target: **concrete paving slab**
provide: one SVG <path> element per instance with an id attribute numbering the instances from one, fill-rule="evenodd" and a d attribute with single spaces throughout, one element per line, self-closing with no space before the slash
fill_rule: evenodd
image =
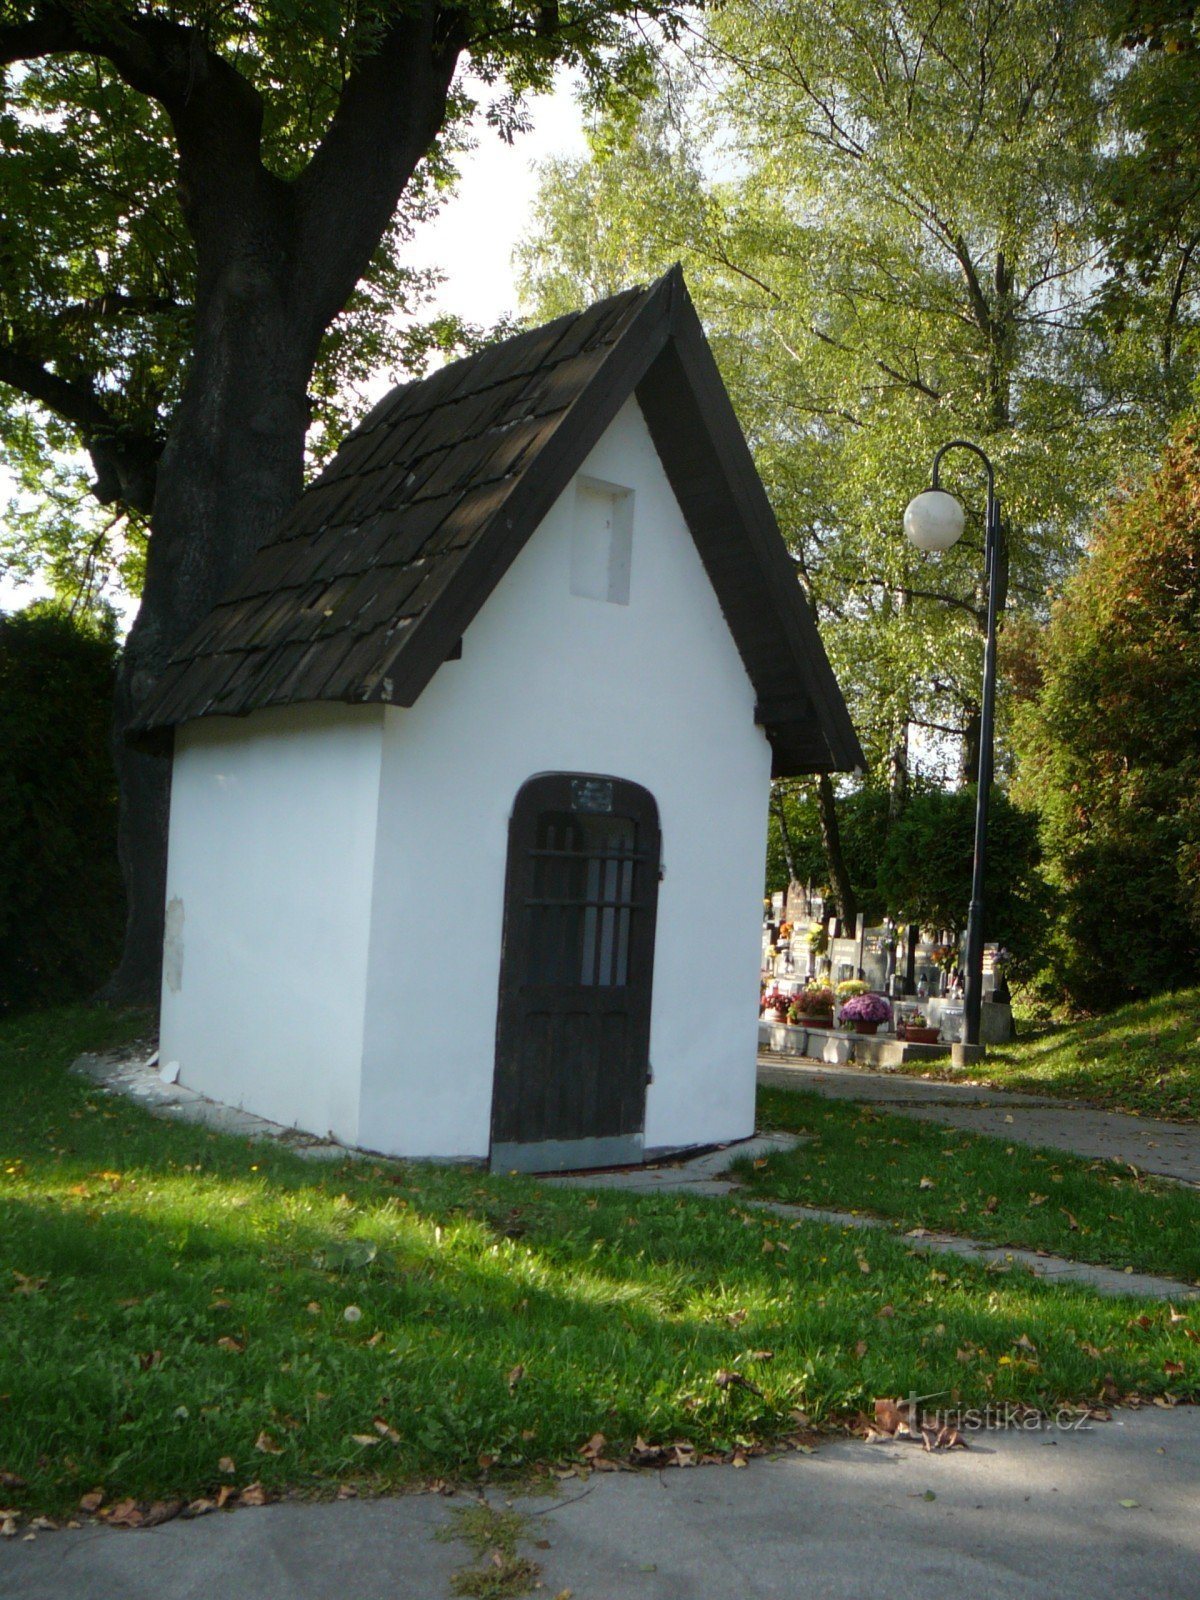
<path id="1" fill-rule="evenodd" d="M 528 1521 L 526 1552 L 543 1565 L 540 1594 L 584 1600 L 873 1600 L 882 1593 L 903 1600 L 1022 1600 L 1049 1594 L 1060 1600 L 1195 1600 L 1200 1590 L 1200 1411 L 1146 1409 L 1078 1430 L 1052 1427 L 974 1433 L 970 1450 L 928 1454 L 910 1443 L 829 1442 L 812 1455 L 753 1461 L 745 1471 L 726 1467 L 605 1475 L 564 1485 L 561 1496 L 516 1501 Z M 0 1595 L 9 1600 L 202 1600 L 232 1592 L 266 1600 L 444 1600 L 453 1570 L 471 1561 L 464 1549 L 433 1538 L 463 1498 L 410 1496 L 374 1501 L 276 1505 L 130 1533 L 96 1527 L 6 1542 L 0 1549 Z"/>
<path id="2" fill-rule="evenodd" d="M 1008 1270 L 1019 1267 L 1046 1281 L 1084 1285 L 1106 1296 L 1139 1296 L 1181 1303 L 1200 1298 L 1200 1287 L 1169 1278 L 1095 1265 L 1036 1251 L 985 1243 L 956 1235 L 923 1231 L 899 1234 L 909 1248 L 925 1253 L 950 1253 L 986 1266 Z M 758 1200 L 745 1202 L 796 1222 L 805 1220 L 853 1228 L 897 1232 L 893 1225 L 884 1219 L 843 1212 Z"/>
<path id="3" fill-rule="evenodd" d="M 694 1156 L 670 1160 L 651 1166 L 587 1173 L 558 1174 L 543 1177 L 541 1181 L 560 1186 L 590 1188 L 617 1188 L 641 1193 L 674 1190 L 718 1196 L 730 1193 L 739 1185 L 723 1176 L 735 1159 L 754 1159 L 794 1148 L 805 1141 L 805 1136 L 778 1132 L 762 1134 Z"/>
<path id="4" fill-rule="evenodd" d="M 73 1062 L 70 1070 L 99 1084 L 106 1092 L 124 1095 L 147 1110 L 151 1115 L 184 1121 L 252 1141 L 270 1140 L 284 1145 L 298 1155 L 311 1159 L 333 1161 L 366 1155 L 375 1160 L 390 1160 L 374 1152 L 347 1146 L 332 1138 L 319 1138 L 292 1127 L 283 1126 L 238 1107 L 230 1106 L 208 1099 L 189 1087 L 162 1075 L 158 1063 L 158 1051 L 147 1045 L 109 1054 L 83 1054 Z"/>
<path id="5" fill-rule="evenodd" d="M 758 1082 L 777 1087 L 803 1089 L 832 1099 L 860 1101 L 917 1119 L 996 1136 L 1027 1145 L 1131 1164 L 1147 1173 L 1200 1187 L 1200 1124 L 1175 1123 L 1101 1110 L 1083 1103 L 936 1080 L 912 1079 L 856 1070 L 835 1071 L 815 1063 L 760 1062 Z"/>

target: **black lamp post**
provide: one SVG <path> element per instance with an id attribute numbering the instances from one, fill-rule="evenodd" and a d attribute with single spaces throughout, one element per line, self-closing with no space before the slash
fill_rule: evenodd
<path id="1" fill-rule="evenodd" d="M 968 449 L 983 463 L 987 477 L 985 543 L 985 578 L 987 601 L 987 620 L 980 727 L 979 762 L 971 897 L 968 916 L 964 1010 L 964 1044 L 979 1045 L 982 993 L 984 888 L 988 803 L 992 777 L 996 672 L 996 635 L 999 585 L 1000 507 L 996 494 L 992 464 L 984 452 L 971 442 L 956 439 L 940 448 L 933 459 L 931 488 L 912 499 L 903 516 L 906 535 L 915 547 L 926 552 L 948 549 L 961 537 L 965 520 L 962 505 L 938 485 L 941 459 L 951 449 Z"/>

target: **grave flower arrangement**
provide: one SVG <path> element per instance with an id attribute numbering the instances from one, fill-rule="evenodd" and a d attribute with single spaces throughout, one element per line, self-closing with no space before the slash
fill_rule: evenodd
<path id="1" fill-rule="evenodd" d="M 870 992 L 852 995 L 841 1008 L 841 1021 L 856 1024 L 863 1023 L 877 1025 L 890 1019 L 891 1015 L 891 1005 L 884 997 Z"/>
<path id="2" fill-rule="evenodd" d="M 776 986 L 764 993 L 762 1000 L 762 1011 L 764 1015 L 771 1012 L 776 1013 L 781 1019 L 785 1017 L 793 997 Z"/>
<path id="3" fill-rule="evenodd" d="M 812 985 L 792 996 L 788 1020 L 812 1019 L 827 1023 L 832 1021 L 834 998 L 833 989 L 819 985 Z"/>
<path id="4" fill-rule="evenodd" d="M 838 1000 L 844 1002 L 852 997 L 869 992 L 869 986 L 865 981 L 858 979 L 847 979 L 838 983 L 836 990 Z"/>

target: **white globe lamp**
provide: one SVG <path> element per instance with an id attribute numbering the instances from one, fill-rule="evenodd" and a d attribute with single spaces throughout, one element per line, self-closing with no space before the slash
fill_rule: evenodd
<path id="1" fill-rule="evenodd" d="M 906 535 L 911 544 L 923 552 L 938 552 L 952 547 L 962 535 L 965 521 L 963 507 L 955 497 L 939 488 L 932 488 L 915 496 L 905 510 L 903 522 Z"/>

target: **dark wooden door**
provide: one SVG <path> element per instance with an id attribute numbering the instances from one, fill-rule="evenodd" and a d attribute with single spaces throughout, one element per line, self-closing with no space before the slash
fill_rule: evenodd
<path id="1" fill-rule="evenodd" d="M 649 1046 L 652 974 L 660 850 L 657 806 L 648 791 L 630 782 L 588 774 L 546 774 L 527 781 L 517 796 L 510 824 L 492 1121 L 492 1169 L 546 1171 L 632 1162 L 641 1159 Z"/>

